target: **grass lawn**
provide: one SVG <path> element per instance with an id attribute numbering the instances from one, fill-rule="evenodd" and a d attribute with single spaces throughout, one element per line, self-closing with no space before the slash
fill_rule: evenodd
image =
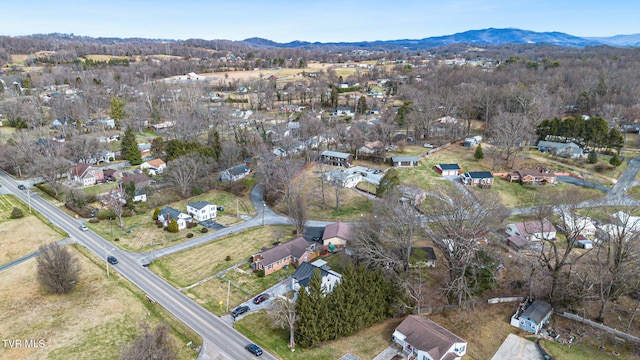
<path id="1" fill-rule="evenodd" d="M 360 359 L 371 359 L 390 345 L 391 336 L 396 326 L 400 323 L 402 319 L 390 319 L 363 330 L 351 336 L 328 342 L 319 347 L 311 349 L 304 349 L 297 347 L 293 353 L 287 346 L 289 335 L 288 330 L 272 328 L 271 322 L 264 312 L 257 312 L 239 319 L 235 324 L 235 328 L 261 346 L 283 359 L 335 360 L 349 353 Z"/>
<path id="2" fill-rule="evenodd" d="M 120 229 L 117 221 L 103 220 L 97 223 L 86 223 L 90 228 L 106 239 L 113 240 L 114 244 L 126 250 L 140 252 L 149 251 L 151 242 L 154 249 L 162 248 L 186 241 L 188 233 L 193 233 L 195 238 L 201 236 L 200 230 L 202 227 L 198 226 L 194 228 L 182 230 L 177 233 L 171 233 L 157 227 L 152 217 L 155 209 L 147 209 L 144 203 L 139 205 L 138 209 L 144 211 L 134 216 L 124 218 L 124 229 Z M 251 203 L 248 194 L 242 197 L 238 197 L 225 191 L 213 190 L 198 196 L 172 203 L 169 206 L 186 211 L 186 204 L 193 201 L 204 200 L 225 208 L 225 212 L 219 212 L 216 221 L 221 224 L 227 226 L 243 221 L 235 214 L 241 215 L 254 216 L 256 212 Z"/>
<path id="3" fill-rule="evenodd" d="M 40 219 L 41 215 L 34 210 L 30 216 L 28 206 L 13 195 L 0 195 L 0 264 L 5 264 L 17 259 L 37 250 L 40 246 L 63 239 L 67 235 L 61 230 L 53 227 L 48 221 L 44 222 Z M 25 216 L 19 219 L 10 219 L 10 215 L 14 207 L 22 209 Z"/>
<path id="4" fill-rule="evenodd" d="M 273 242 L 290 240 L 293 236 L 291 233 L 292 227 L 286 226 L 267 226 L 258 227 L 213 241 L 207 244 L 165 257 L 154 261 L 150 267 L 151 270 L 160 275 L 177 287 L 186 287 L 206 278 L 214 275 L 218 272 L 248 259 L 252 255 L 258 252 L 264 247 L 271 247 Z M 226 260 L 226 256 L 230 256 L 230 261 Z"/>
<path id="5" fill-rule="evenodd" d="M 548 352 L 557 359 L 568 360 L 601 359 L 605 359 L 612 358 L 628 360 L 634 359 L 638 359 L 627 346 L 613 344 L 609 341 L 597 340 L 593 338 L 587 338 L 582 342 L 572 345 L 565 345 L 552 341 L 542 341 L 543 345 Z M 605 343 L 605 350 L 599 350 L 598 348 L 603 343 Z M 617 351 L 620 355 L 614 356 L 611 351 Z"/>
<path id="6" fill-rule="evenodd" d="M 320 180 L 320 164 L 314 164 L 308 166 L 302 173 L 293 180 L 292 188 L 301 190 L 305 197 L 308 218 L 314 220 L 341 221 L 356 221 L 360 219 L 360 214 L 369 212 L 372 206 L 371 201 L 366 197 L 351 189 L 345 189 L 341 188 L 339 207 L 336 212 L 336 188 L 325 182 L 325 208 L 322 207 L 322 188 Z M 286 201 L 284 199 L 277 204 L 272 209 L 281 214 L 287 214 L 287 208 Z M 327 172 L 335 168 L 330 166 L 324 165 L 322 171 Z"/>
<path id="7" fill-rule="evenodd" d="M 16 285 L 0 287 L 0 309 L 3 314 L 3 320 L 0 324 L 0 331 L 4 339 L 25 339 L 44 340 L 44 346 L 33 348 L 16 348 L 0 347 L 0 359 L 79 359 L 83 358 L 100 359 L 112 359 L 120 353 L 123 346 L 131 342 L 135 335 L 141 332 L 140 324 L 147 321 L 153 328 L 163 317 L 168 316 L 164 310 L 158 311 L 159 305 L 149 305 L 142 300 L 142 294 L 117 275 L 112 274 L 110 278 L 106 278 L 103 268 L 94 262 L 97 258 L 84 256 L 79 249 L 67 247 L 78 258 L 82 269 L 76 288 L 72 293 L 64 295 L 53 295 L 42 292 L 35 279 L 36 269 L 36 261 L 32 259 L 0 273 L 0 283 Z M 176 343 L 180 359 L 196 359 L 197 353 L 182 345 L 189 341 L 200 342 L 199 337 L 195 333 L 186 332 L 181 335 L 172 330 L 172 336 Z M 172 328 L 182 328 L 179 322 L 174 318 L 168 322 Z"/>

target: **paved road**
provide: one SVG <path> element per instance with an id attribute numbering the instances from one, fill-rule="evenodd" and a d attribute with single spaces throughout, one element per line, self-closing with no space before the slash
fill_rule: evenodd
<path id="1" fill-rule="evenodd" d="M 54 224 L 69 234 L 70 239 L 84 246 L 103 260 L 109 252 L 118 258 L 119 263 L 112 268 L 134 284 L 202 337 L 210 358 L 232 359 L 253 358 L 243 347 L 251 341 L 245 337 L 219 318 L 200 306 L 155 274 L 140 265 L 139 261 L 128 253 L 112 246 L 109 242 L 91 231 L 83 231 L 79 229 L 81 223 L 46 201 L 37 195 L 31 195 L 31 206 L 41 213 Z M 17 183 L 5 172 L 0 171 L 0 182 L 1 186 L 26 202 L 28 201 L 26 192 L 17 189 Z M 262 358 L 269 359 L 276 359 L 270 354 L 265 352 Z"/>

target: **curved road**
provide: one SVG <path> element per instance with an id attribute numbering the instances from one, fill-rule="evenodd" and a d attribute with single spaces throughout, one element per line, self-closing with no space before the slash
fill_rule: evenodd
<path id="1" fill-rule="evenodd" d="M 207 356 L 200 356 L 204 358 L 237 359 L 250 359 L 254 358 L 244 347 L 250 340 L 238 332 L 219 318 L 205 309 L 146 268 L 141 266 L 139 261 L 128 253 L 117 248 L 113 250 L 113 245 L 106 240 L 91 231 L 83 231 L 79 229 L 81 223 L 37 195 L 31 195 L 30 203 L 32 207 L 41 213 L 54 224 L 69 234 L 70 239 L 80 244 L 88 249 L 101 259 L 105 259 L 108 251 L 119 259 L 118 265 L 112 268 L 134 284 L 202 337 L 204 347 L 207 351 Z M 17 182 L 4 172 L 0 170 L 0 184 L 8 191 L 14 194 L 26 203 L 29 201 L 27 193 L 17 189 Z M 266 351 L 261 358 L 270 359 L 277 359 Z"/>

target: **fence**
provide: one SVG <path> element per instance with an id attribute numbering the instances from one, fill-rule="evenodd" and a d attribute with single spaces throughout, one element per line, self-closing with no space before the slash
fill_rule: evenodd
<path id="1" fill-rule="evenodd" d="M 495 304 L 509 302 L 521 302 L 525 299 L 522 297 L 506 297 L 502 298 L 493 298 L 488 300 L 488 303 L 491 304 Z"/>
<path id="2" fill-rule="evenodd" d="M 623 338 L 629 341 L 636 343 L 640 343 L 640 338 L 636 337 L 624 332 L 606 326 L 600 323 L 589 320 L 571 313 L 563 312 L 562 316 L 569 319 L 577 321 L 602 330 L 612 334 L 618 337 Z"/>

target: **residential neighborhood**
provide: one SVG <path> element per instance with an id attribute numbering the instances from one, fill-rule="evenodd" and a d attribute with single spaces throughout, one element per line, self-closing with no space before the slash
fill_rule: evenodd
<path id="1" fill-rule="evenodd" d="M 164 352 L 177 359 L 240 358 L 247 356 L 286 359 L 520 359 L 521 348 L 508 339 L 521 339 L 532 359 L 563 358 L 636 358 L 640 351 L 638 306 L 640 225 L 640 142 L 635 85 L 637 54 L 626 48 L 544 49 L 528 44 L 492 48 L 479 44 L 438 48 L 321 48 L 280 48 L 258 39 L 216 44 L 208 41 L 104 40 L 52 34 L 36 38 L 3 39 L 0 49 L 0 249 L 0 282 L 21 284 L 0 289 L 6 320 L 0 329 L 11 341 L 43 336 L 47 348 L 0 348 L 0 358 L 46 358 L 61 354 L 79 358 L 131 358 L 140 341 L 157 335 Z M 43 266 L 59 255 L 61 276 Z"/>

